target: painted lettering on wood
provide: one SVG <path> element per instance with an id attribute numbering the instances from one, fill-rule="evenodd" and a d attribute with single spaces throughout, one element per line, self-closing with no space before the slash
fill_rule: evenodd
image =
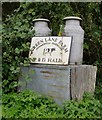
<path id="1" fill-rule="evenodd" d="M 29 55 L 29 57 L 31 61 L 31 63 L 35 63 L 50 64 L 58 64 L 67 65 L 69 60 L 70 51 L 71 43 L 71 37 L 56 37 L 50 36 L 52 37 L 33 37 L 31 43 Z M 36 60 L 33 60 L 34 59 Z"/>

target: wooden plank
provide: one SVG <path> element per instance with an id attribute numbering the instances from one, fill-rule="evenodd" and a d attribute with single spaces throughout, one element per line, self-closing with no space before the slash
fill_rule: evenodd
<path id="1" fill-rule="evenodd" d="M 80 66 L 76 65 L 78 66 L 71 66 L 71 98 L 75 100 L 79 100 L 82 99 L 84 92 L 89 92 L 93 93 L 95 89 L 96 75 L 97 68 L 96 66 L 88 65 L 78 65 Z"/>
<path id="2" fill-rule="evenodd" d="M 97 68 L 96 66 L 90 66 L 89 69 L 89 76 L 87 77 L 89 77 L 86 91 L 89 92 L 93 93 L 95 89 L 96 78 L 96 74 Z"/>

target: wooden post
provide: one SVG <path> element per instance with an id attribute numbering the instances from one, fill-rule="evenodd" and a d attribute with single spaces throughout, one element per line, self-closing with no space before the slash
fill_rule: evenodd
<path id="1" fill-rule="evenodd" d="M 88 65 L 74 65 L 76 66 L 71 66 L 71 98 L 75 100 L 79 100 L 83 98 L 82 97 L 84 93 L 85 92 L 89 92 L 93 93 L 95 89 L 96 75 L 97 68 L 96 66 Z"/>

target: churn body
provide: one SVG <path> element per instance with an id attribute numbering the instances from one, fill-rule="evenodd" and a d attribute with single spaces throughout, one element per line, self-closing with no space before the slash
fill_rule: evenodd
<path id="1" fill-rule="evenodd" d="M 38 18 L 40 19 L 34 19 L 33 21 L 34 25 L 33 29 L 35 32 L 35 36 L 50 36 L 51 35 L 51 31 L 48 26 L 48 25 L 49 20 L 47 19 L 40 18 L 42 19 Z"/>
<path id="2" fill-rule="evenodd" d="M 83 56 L 83 47 L 84 35 L 84 31 L 81 27 L 80 24 L 81 18 L 77 17 L 65 17 L 64 20 L 65 21 L 64 34 L 66 36 L 72 36 L 72 42 L 71 51 L 70 55 L 69 64 L 82 64 Z"/>

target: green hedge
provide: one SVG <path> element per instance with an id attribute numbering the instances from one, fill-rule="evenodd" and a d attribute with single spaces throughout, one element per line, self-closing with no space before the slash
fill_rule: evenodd
<path id="1" fill-rule="evenodd" d="M 99 100 L 96 100 L 93 96 L 89 94 L 85 94 L 83 100 L 79 101 L 80 102 L 74 101 L 66 101 L 61 107 L 57 105 L 54 101 L 49 98 L 43 96 L 36 93 L 34 93 L 31 91 L 30 91 L 27 90 L 20 93 L 15 93 L 3 94 L 2 101 L 3 99 L 2 108 L 2 114 L 3 118 L 38 118 L 100 118 L 100 104 Z"/>
<path id="2" fill-rule="evenodd" d="M 63 117 L 88 118 L 99 117 L 99 101 L 92 97 L 79 102 L 72 101 L 68 101 L 62 108 L 58 107 L 56 104 L 44 97 L 38 95 L 38 96 L 30 92 L 16 93 L 11 93 L 13 92 L 17 92 L 17 88 L 19 84 L 18 80 L 20 73 L 20 68 L 19 66 L 23 64 L 23 65 L 27 66 L 29 65 L 29 61 L 28 56 L 31 39 L 32 36 L 34 36 L 34 31 L 31 32 L 32 27 L 33 23 L 32 24 L 33 19 L 38 18 L 40 17 L 49 19 L 51 22 L 49 25 L 52 30 L 52 35 L 58 35 L 60 25 L 64 23 L 63 22 L 62 19 L 67 16 L 77 16 L 81 17 L 83 21 L 81 24 L 82 28 L 85 30 L 84 49 L 84 59 L 83 63 L 86 64 L 90 64 L 97 65 L 98 68 L 97 77 L 95 96 L 98 99 L 102 100 L 101 96 L 102 92 L 102 38 L 101 34 L 102 30 L 101 24 L 102 22 L 102 15 L 101 10 L 102 4 L 97 2 L 93 3 L 88 2 L 84 3 L 73 3 L 67 2 L 69 3 L 60 2 L 62 3 L 56 2 L 52 3 L 48 2 L 43 3 L 39 2 L 37 3 L 31 2 L 24 2 L 26 3 L 21 2 L 19 8 L 15 10 L 12 14 L 7 16 L 2 25 L 2 42 L 3 40 L 2 47 L 3 47 L 2 51 L 3 57 L 2 61 L 3 63 L 2 74 L 3 78 L 2 79 L 2 83 L 3 93 L 3 116 L 4 118 L 19 117 L 23 118 L 42 117 L 54 117 L 52 118 L 59 117 Z"/>
<path id="3" fill-rule="evenodd" d="M 21 2 L 19 8 L 15 10 L 12 14 L 7 16 L 5 20 L 4 18 L 2 29 L 2 37 L 3 45 L 2 43 L 3 51 L 3 58 L 2 63 L 3 61 L 3 67 L 2 71 L 3 75 L 2 84 L 3 92 L 7 93 L 10 92 L 18 90 L 16 89 L 18 85 L 18 79 L 20 72 L 20 64 L 27 65 L 29 65 L 29 61 L 28 56 L 30 43 L 31 41 L 31 37 L 34 36 L 34 31 L 31 32 L 32 27 L 33 23 L 32 24 L 33 19 L 38 18 L 40 17 L 49 19 L 51 22 L 49 25 L 52 30 L 52 35 L 58 35 L 59 30 L 60 26 L 59 25 L 63 24 L 63 20 L 62 19 L 67 16 L 77 16 L 81 17 L 83 21 L 81 25 L 85 31 L 84 50 L 84 59 L 83 63 L 86 64 L 91 64 L 96 65 L 98 66 L 97 79 L 97 86 L 100 86 L 101 92 L 102 90 L 102 79 L 102 39 L 101 33 L 102 29 L 101 24 L 102 22 L 102 18 L 100 17 L 102 13 L 100 12 L 101 10 L 101 3 L 95 2 L 97 3 L 92 3 L 88 2 L 84 3 L 74 3 L 67 2 L 69 3 L 59 2 L 51 2 L 53 3 L 47 2 Z"/>

